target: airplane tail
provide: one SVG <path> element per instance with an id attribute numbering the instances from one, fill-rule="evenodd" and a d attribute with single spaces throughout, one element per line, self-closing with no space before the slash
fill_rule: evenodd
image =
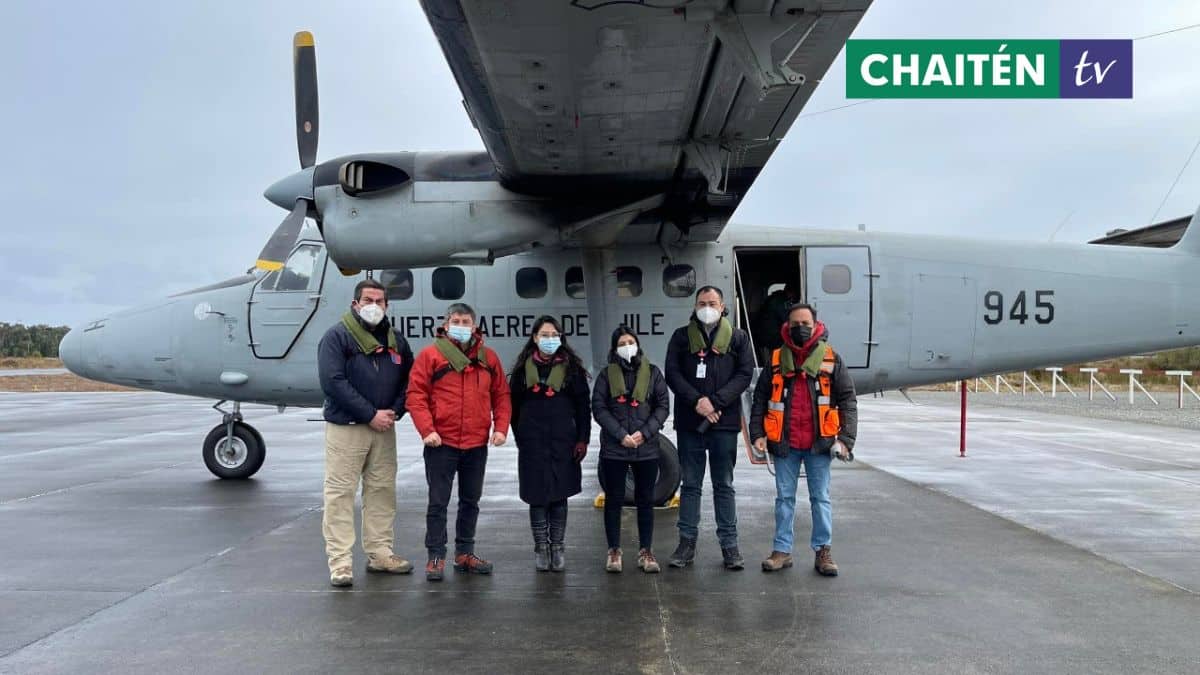
<path id="1" fill-rule="evenodd" d="M 1200 207 L 1197 212 L 1192 216 L 1181 237 L 1177 243 L 1171 247 L 1171 250 L 1196 256 L 1200 256 Z"/>

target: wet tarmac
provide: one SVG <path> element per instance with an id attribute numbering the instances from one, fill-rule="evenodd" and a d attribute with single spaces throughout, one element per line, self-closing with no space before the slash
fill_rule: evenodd
<path id="1" fill-rule="evenodd" d="M 359 556 L 353 590 L 330 589 L 320 535 L 323 425 L 307 421 L 315 412 L 246 407 L 247 418 L 267 438 L 268 461 L 253 481 L 214 480 L 200 462 L 200 440 L 219 419 L 208 402 L 156 394 L 0 394 L 0 673 L 13 672 L 599 672 L 700 673 L 757 672 L 1195 672 L 1200 669 L 1200 606 L 1194 569 L 1198 490 L 1184 432 L 1088 419 L 1086 435 L 1066 417 L 993 409 L 973 427 L 972 455 L 958 460 L 950 408 L 865 399 L 859 463 L 835 467 L 835 555 L 844 573 L 834 580 L 816 576 L 805 557 L 790 571 L 764 575 L 756 566 L 771 546 L 773 483 L 765 468 L 739 462 L 736 476 L 742 549 L 750 566 L 740 573 L 721 569 L 709 502 L 705 507 L 697 566 L 652 575 L 603 573 L 604 540 L 600 513 L 595 510 L 595 445 L 585 464 L 585 492 L 571 502 L 566 574 L 534 572 L 524 505 L 516 498 L 515 451 L 511 446 L 490 455 L 477 550 L 498 566 L 492 577 L 449 575 L 439 586 L 414 576 L 367 576 Z M 421 563 L 425 486 L 416 433 L 401 425 L 397 551 Z M 1103 445 L 1106 432 L 1167 440 L 1170 457 L 1123 459 Z M 664 559 L 675 545 L 674 511 L 660 510 L 656 550 Z M 1144 574 L 1129 567 L 1153 547 L 1164 563 Z M 797 518 L 797 540 L 807 538 L 807 515 Z M 632 513 L 625 514 L 626 541 L 633 535 Z M 1060 462 L 1090 469 L 1052 471 Z"/>

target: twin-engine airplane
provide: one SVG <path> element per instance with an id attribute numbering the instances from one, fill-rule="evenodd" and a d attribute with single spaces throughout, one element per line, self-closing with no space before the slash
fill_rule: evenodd
<path id="1" fill-rule="evenodd" d="M 865 12 L 870 0 L 712 0 L 640 2 L 595 0 L 423 0 L 423 6 L 487 151 L 474 153 L 403 152 L 354 155 L 317 163 L 317 85 L 312 35 L 299 32 L 293 45 L 300 171 L 267 188 L 266 198 L 290 211 L 247 275 L 91 321 L 65 336 L 60 353 L 70 371 L 99 381 L 234 402 L 202 446 L 206 465 L 221 478 L 246 478 L 261 468 L 266 452 L 262 437 L 241 418 L 241 401 L 291 406 L 321 406 L 315 358 L 317 341 L 348 307 L 355 283 L 370 274 L 387 285 L 391 319 L 418 348 L 432 338 L 446 304 L 463 299 L 478 308 L 488 341 L 509 364 L 540 313 L 557 315 L 585 359 L 597 365 L 605 358 L 610 330 L 621 321 L 637 329 L 646 352 L 661 361 L 670 331 L 687 322 L 698 283 L 725 288 L 733 322 L 749 330 L 761 360 L 775 327 L 763 325 L 761 309 L 768 294 L 789 284 L 817 309 L 862 393 L 1200 343 L 1200 232 L 1188 229 L 1172 248 L 978 241 L 927 236 L 738 226 L 725 232 L 727 221 Z"/>

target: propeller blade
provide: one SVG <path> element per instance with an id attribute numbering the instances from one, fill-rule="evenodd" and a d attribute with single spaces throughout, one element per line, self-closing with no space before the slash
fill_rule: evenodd
<path id="1" fill-rule="evenodd" d="M 261 251 L 256 262 L 256 268 L 267 271 L 274 271 L 282 268 L 288 256 L 294 247 L 303 227 L 309 203 L 303 199 L 299 199 L 292 210 L 279 225 Z"/>
<path id="2" fill-rule="evenodd" d="M 296 121 L 297 139 L 301 168 L 308 168 L 315 163 L 317 154 L 319 119 L 319 107 L 314 38 L 308 30 L 295 33 L 293 49 Z"/>

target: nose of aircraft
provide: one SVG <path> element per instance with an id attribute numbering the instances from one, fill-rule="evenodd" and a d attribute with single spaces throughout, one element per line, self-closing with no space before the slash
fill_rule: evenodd
<path id="1" fill-rule="evenodd" d="M 314 188 L 313 184 L 314 176 L 314 167 L 309 167 L 283 178 L 273 184 L 264 191 L 264 197 L 270 202 L 287 210 L 291 210 L 295 205 L 296 201 L 301 198 L 313 199 Z"/>
<path id="2" fill-rule="evenodd" d="M 84 369 L 84 360 L 82 352 L 82 329 L 77 327 L 70 330 L 62 339 L 59 346 L 59 355 L 65 367 L 76 375 L 86 376 Z"/>

